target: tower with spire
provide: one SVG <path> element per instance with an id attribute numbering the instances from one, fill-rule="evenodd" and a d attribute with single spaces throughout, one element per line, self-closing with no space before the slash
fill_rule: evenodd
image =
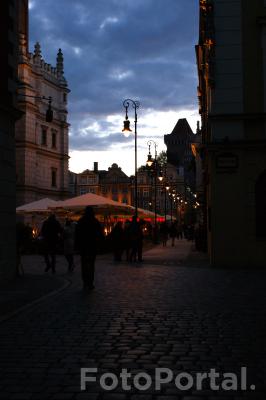
<path id="1" fill-rule="evenodd" d="M 19 106 L 24 116 L 16 123 L 16 142 L 17 194 L 17 206 L 47 197 L 57 200 L 66 198 L 68 194 L 68 145 L 69 125 L 67 119 L 68 114 L 67 105 L 69 90 L 67 81 L 64 75 L 64 57 L 60 47 L 57 53 L 55 67 L 44 60 L 40 43 L 36 42 L 32 53 L 28 52 L 27 35 L 20 35 L 20 54 L 18 70 L 19 85 L 18 91 Z M 47 111 L 50 106 L 54 119 L 47 119 Z"/>

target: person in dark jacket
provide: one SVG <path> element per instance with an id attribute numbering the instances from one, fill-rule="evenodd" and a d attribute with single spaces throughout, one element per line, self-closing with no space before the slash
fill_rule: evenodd
<path id="1" fill-rule="evenodd" d="M 112 251 L 113 251 L 114 259 L 115 262 L 119 262 L 122 260 L 122 256 L 124 248 L 124 230 L 121 221 L 118 221 L 112 230 L 110 235 Z"/>
<path id="2" fill-rule="evenodd" d="M 65 256 L 68 263 L 68 273 L 72 273 L 74 269 L 74 255 L 75 235 L 75 224 L 68 218 L 66 218 L 65 225 L 63 229 L 64 253 Z"/>
<path id="3" fill-rule="evenodd" d="M 43 238 L 44 248 L 44 257 L 46 265 L 45 272 L 48 272 L 51 268 L 53 273 L 57 272 L 55 269 L 56 265 L 56 252 L 60 237 L 62 233 L 62 228 L 59 222 L 56 218 L 54 214 L 51 214 L 44 222 L 41 229 L 41 237 Z"/>
<path id="4" fill-rule="evenodd" d="M 94 289 L 94 283 L 95 263 L 97 252 L 100 244 L 103 239 L 103 235 L 102 228 L 98 220 L 95 218 L 93 208 L 88 206 L 86 207 L 84 215 L 80 218 L 77 224 L 75 232 L 75 244 L 81 258 L 81 268 L 83 284 L 85 290 L 90 290 Z"/>
<path id="5" fill-rule="evenodd" d="M 130 227 L 131 223 L 128 219 L 125 221 L 124 230 L 124 245 L 126 256 L 126 261 L 129 261 L 131 249 L 130 236 Z"/>
<path id="6" fill-rule="evenodd" d="M 143 238 L 142 227 L 135 216 L 134 217 L 133 215 L 131 224 L 130 224 L 128 229 L 130 244 L 131 249 L 130 252 L 129 258 L 129 262 L 135 262 L 138 260 L 140 263 L 142 260 L 142 254 Z"/>
<path id="7" fill-rule="evenodd" d="M 163 222 L 160 227 L 160 234 L 163 246 L 164 247 L 166 247 L 168 238 L 168 227 L 166 222 Z"/>
<path id="8" fill-rule="evenodd" d="M 177 236 L 177 225 L 176 221 L 172 223 L 169 229 L 169 235 L 172 240 L 172 245 L 173 247 L 175 243 L 175 239 Z"/>

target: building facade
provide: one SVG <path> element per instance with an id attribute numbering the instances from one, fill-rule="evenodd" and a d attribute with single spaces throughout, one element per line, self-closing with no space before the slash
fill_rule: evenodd
<path id="1" fill-rule="evenodd" d="M 27 16 L 28 14 L 27 1 L 0 2 L 0 31 L 1 61 L 0 68 L 1 72 L 0 87 L 0 184 L 2 189 L 0 195 L 0 216 L 1 220 L 0 241 L 0 280 L 10 280 L 15 277 L 16 271 L 16 218 L 15 207 L 16 191 L 15 146 L 15 122 L 22 116 L 17 107 L 17 95 L 16 97 L 17 84 L 19 32 L 23 30 L 27 30 Z"/>
<path id="2" fill-rule="evenodd" d="M 208 250 L 211 264 L 218 267 L 265 267 L 266 245 L 266 88 L 266 0 L 233 0 L 229 1 L 207 0 L 200 0 L 200 13 L 199 42 L 196 48 L 199 82 L 198 94 L 202 121 L 202 144 L 203 180 L 205 188 L 205 219 L 208 238 Z"/>
<path id="3" fill-rule="evenodd" d="M 127 204 L 131 206 L 131 180 L 122 170 L 115 162 L 111 167 L 109 167 L 107 172 L 100 175 L 100 193 L 101 195 L 118 202 Z"/>
<path id="4" fill-rule="evenodd" d="M 94 167 L 92 171 L 88 169 L 80 173 L 76 174 L 69 172 L 69 190 L 72 194 L 77 196 L 88 193 L 94 193 L 122 203 L 131 205 L 131 180 L 115 162 L 106 170 L 98 170 L 98 162 L 94 162 Z"/>
<path id="5" fill-rule="evenodd" d="M 28 203 L 46 197 L 57 200 L 66 198 L 68 194 L 68 131 L 69 125 L 67 121 L 67 99 L 69 91 L 64 75 L 63 56 L 61 49 L 57 52 L 56 67 L 47 64 L 42 57 L 40 44 L 36 42 L 33 54 L 28 52 L 28 36 L 24 33 L 20 33 L 20 39 L 18 73 L 19 82 L 18 93 L 19 107 L 24 115 L 16 124 L 16 172 L 17 194 L 17 205 Z M 51 98 L 51 106 L 53 113 L 53 121 L 47 121 L 46 114 L 49 105 L 49 98 Z"/>
<path id="6" fill-rule="evenodd" d="M 138 207 L 150 211 L 155 211 L 155 198 L 156 200 L 156 213 L 162 216 L 168 215 L 177 216 L 177 203 L 175 204 L 174 200 L 171 196 L 172 191 L 183 196 L 185 192 L 183 170 L 183 168 L 178 169 L 177 167 L 169 163 L 166 163 L 163 174 L 158 174 L 156 175 L 146 167 L 141 167 L 138 171 L 137 177 L 138 181 L 137 191 L 138 195 Z M 134 204 L 134 177 L 132 177 L 132 204 Z M 159 181 L 159 175 L 163 175 L 163 180 Z M 168 191 L 165 187 L 169 187 Z M 156 180 L 156 186 L 155 183 L 155 178 Z M 156 197 L 155 194 L 155 189 L 156 191 Z"/>
<path id="7" fill-rule="evenodd" d="M 154 173 L 145 166 L 139 168 L 138 173 L 137 196 L 138 194 L 138 208 L 155 212 L 155 197 L 156 199 L 156 208 L 157 214 L 163 217 L 166 215 L 177 217 L 181 215 L 180 210 L 182 211 L 182 216 L 185 212 L 185 203 L 191 203 L 191 195 L 184 183 L 184 172 L 182 167 L 178 168 L 171 164 L 167 163 L 164 172 L 164 179 L 160 182 L 157 174 L 156 183 L 156 197 L 155 194 L 155 178 Z M 135 206 L 135 183 L 134 176 L 128 177 L 115 162 L 108 170 L 102 170 L 98 169 L 98 163 L 94 161 L 94 168 L 91 170 L 87 169 L 80 173 L 74 173 L 69 170 L 69 191 L 73 197 L 82 195 L 88 193 L 93 193 L 128 205 Z M 179 202 L 170 195 L 174 193 L 175 197 L 179 197 L 183 204 Z M 165 189 L 168 185 L 168 190 Z"/>

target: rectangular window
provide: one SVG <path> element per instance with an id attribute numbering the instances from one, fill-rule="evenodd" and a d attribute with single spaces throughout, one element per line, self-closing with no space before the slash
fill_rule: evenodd
<path id="1" fill-rule="evenodd" d="M 94 176 L 88 176 L 88 184 L 95 184 L 96 182 L 96 177 Z"/>
<path id="2" fill-rule="evenodd" d="M 84 187 L 80 188 L 80 195 L 86 194 L 88 192 L 87 188 L 82 188 Z"/>
<path id="3" fill-rule="evenodd" d="M 143 197 L 147 197 L 145 198 L 149 197 L 149 189 L 143 189 Z"/>
<path id="4" fill-rule="evenodd" d="M 51 185 L 52 187 L 56 187 L 57 185 L 57 169 L 53 168 L 51 170 Z"/>
<path id="5" fill-rule="evenodd" d="M 47 130 L 44 128 L 42 128 L 41 137 L 41 144 L 44 146 L 48 145 L 47 144 Z"/>
<path id="6" fill-rule="evenodd" d="M 53 131 L 52 134 L 52 148 L 56 148 L 57 146 L 57 135 L 55 131 Z"/>

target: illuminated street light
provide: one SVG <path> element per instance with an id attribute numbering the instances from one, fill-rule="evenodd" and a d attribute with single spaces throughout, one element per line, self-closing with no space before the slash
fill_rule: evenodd
<path id="1" fill-rule="evenodd" d="M 51 106 L 52 102 L 52 98 L 51 96 L 47 97 L 43 96 L 36 96 L 19 93 L 18 92 L 18 96 L 26 97 L 31 98 L 37 99 L 40 100 L 48 100 L 48 107 L 46 111 L 46 116 L 45 121 L 49 123 L 53 121 L 53 111 Z"/>
<path id="2" fill-rule="evenodd" d="M 155 232 L 154 239 L 155 243 L 157 243 L 157 176 L 158 172 L 157 153 L 157 144 L 154 140 L 150 140 L 147 142 L 148 146 L 148 155 L 147 159 L 146 164 L 149 168 L 152 168 L 154 176 L 154 208 L 155 220 L 155 224 L 154 228 Z M 152 158 L 150 150 L 152 144 L 153 146 L 154 144 L 155 151 L 155 155 L 154 159 Z"/>
<path id="3" fill-rule="evenodd" d="M 139 108 L 140 104 L 138 101 L 135 101 L 131 99 L 127 99 L 123 101 L 123 105 L 126 111 L 126 113 L 124 123 L 124 127 L 122 131 L 126 137 L 130 137 L 129 136 L 132 131 L 130 128 L 130 122 L 128 118 L 128 110 L 130 103 L 134 109 L 135 113 L 135 118 L 134 122 L 135 130 L 134 128 L 135 142 L 135 183 L 134 187 L 135 203 L 135 216 L 137 219 L 138 215 L 138 208 L 137 187 L 137 108 Z"/>

